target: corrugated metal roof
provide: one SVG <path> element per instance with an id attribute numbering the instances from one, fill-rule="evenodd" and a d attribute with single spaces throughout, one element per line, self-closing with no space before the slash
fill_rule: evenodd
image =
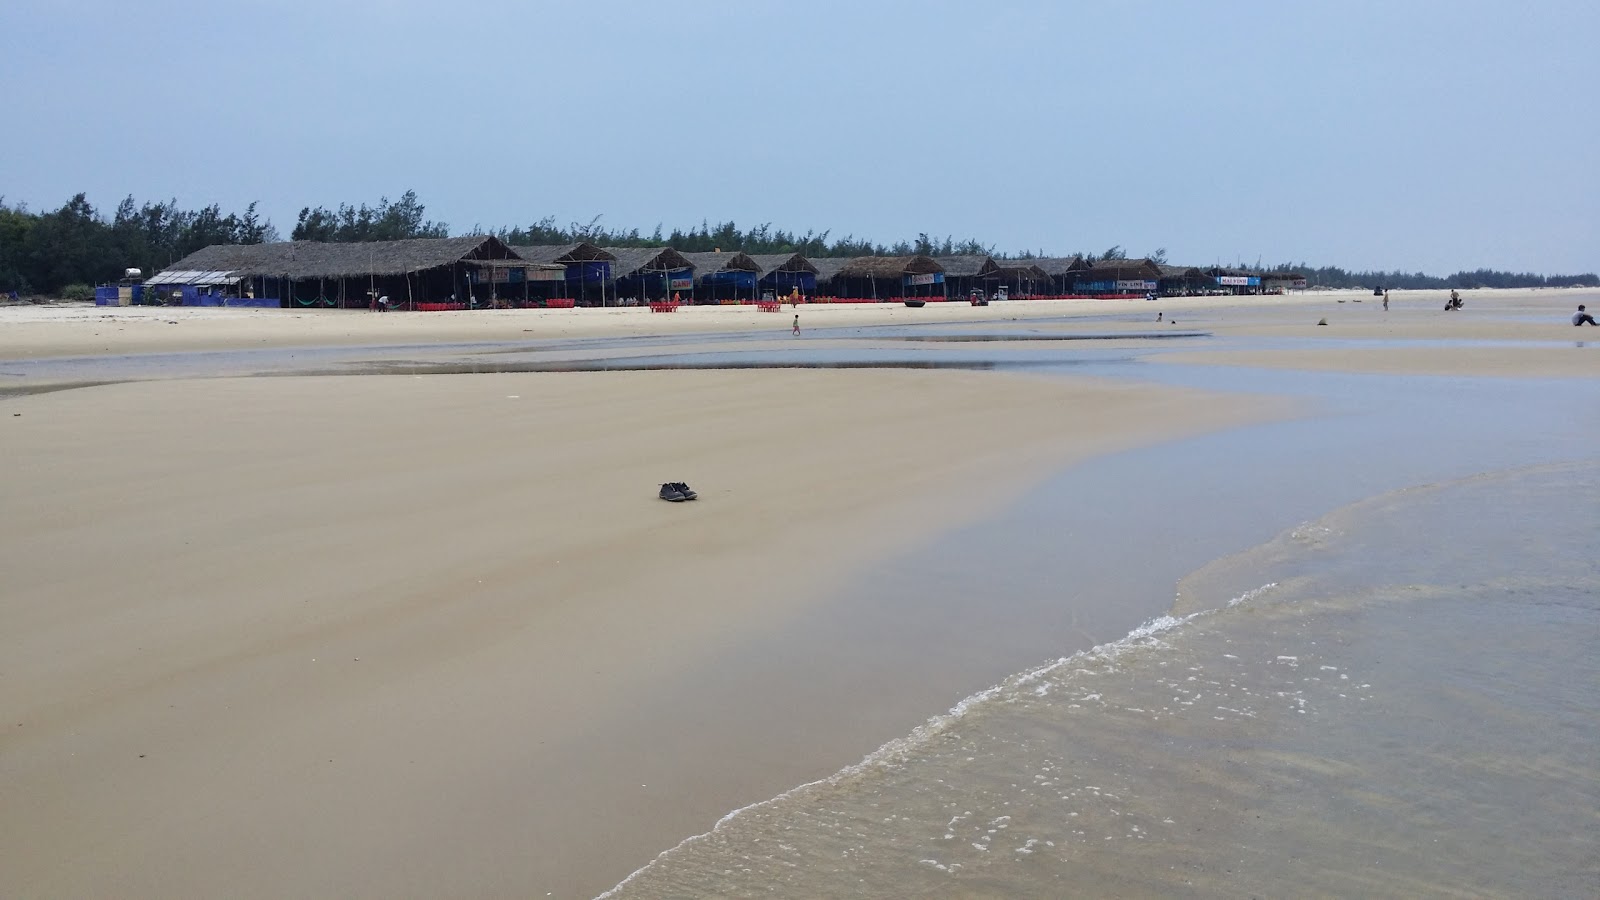
<path id="1" fill-rule="evenodd" d="M 231 284 L 240 280 L 243 276 L 231 271 L 201 270 L 170 270 L 161 272 L 147 280 L 144 284 L 152 286 L 175 285 L 214 286 Z"/>

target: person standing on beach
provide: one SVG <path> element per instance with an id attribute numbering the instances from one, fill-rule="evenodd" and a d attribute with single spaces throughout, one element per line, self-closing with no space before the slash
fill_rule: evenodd
<path id="1" fill-rule="evenodd" d="M 1389 307 L 1389 292 L 1386 288 L 1383 293 L 1383 300 L 1382 305 L 1384 310 L 1387 311 Z"/>
<path id="2" fill-rule="evenodd" d="M 1594 326 L 1598 324 L 1595 319 L 1591 314 L 1587 314 L 1585 305 L 1580 304 L 1572 317 L 1572 324 L 1575 326 L 1589 325 Z"/>
<path id="3" fill-rule="evenodd" d="M 798 336 L 801 334 L 798 313 L 794 317 L 792 332 L 793 336 Z"/>

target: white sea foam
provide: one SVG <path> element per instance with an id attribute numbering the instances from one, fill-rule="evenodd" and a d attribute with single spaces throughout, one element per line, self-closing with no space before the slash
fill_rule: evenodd
<path id="1" fill-rule="evenodd" d="M 1217 610 L 1202 610 L 1182 617 L 1162 616 L 1151 619 L 1130 631 L 1125 637 L 1035 667 L 1012 676 L 1005 681 L 963 699 L 942 715 L 933 717 L 906 736 L 884 744 L 858 762 L 827 777 L 799 785 L 771 798 L 732 810 L 719 819 L 709 831 L 686 838 L 657 856 L 595 899 L 602 900 L 613 897 L 648 870 L 678 852 L 708 839 L 746 812 L 767 808 L 816 788 L 834 785 L 868 770 L 902 761 L 913 751 L 959 722 L 971 711 L 990 702 L 1012 702 L 1016 697 L 1037 692 L 1020 690 L 1070 666 L 1083 670 L 1083 664 L 1112 662 L 1130 650 L 1165 647 L 1158 637 L 1198 618 L 1214 614 Z M 1277 585 L 1273 582 L 1248 591 L 1227 603 L 1229 608 L 1254 599 Z M 1090 694 L 1080 699 L 1099 699 L 1100 694 Z"/>

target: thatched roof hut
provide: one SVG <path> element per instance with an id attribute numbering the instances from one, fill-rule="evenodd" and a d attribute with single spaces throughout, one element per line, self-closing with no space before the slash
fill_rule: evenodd
<path id="1" fill-rule="evenodd" d="M 899 278 L 909 275 L 942 274 L 944 270 L 934 258 L 924 255 L 912 255 L 908 256 L 867 256 L 850 259 L 839 272 L 837 277 L 854 278 L 878 278 L 882 279 Z"/>
<path id="2" fill-rule="evenodd" d="M 592 244 L 584 242 L 562 245 L 514 245 L 511 249 L 520 257 L 531 262 L 562 264 L 563 265 L 585 262 L 609 262 L 615 259 L 610 253 Z"/>
<path id="3" fill-rule="evenodd" d="M 819 284 L 829 283 L 851 262 L 852 258 L 840 257 L 824 257 L 822 258 L 811 258 L 810 261 L 815 272 Z"/>
<path id="4" fill-rule="evenodd" d="M 1042 257 L 1034 258 L 1028 261 L 1053 278 L 1059 278 L 1068 274 L 1088 267 L 1081 256 L 1072 257 Z"/>
<path id="5" fill-rule="evenodd" d="M 693 265 L 684 255 L 669 247 L 639 248 L 628 248 L 608 247 L 602 249 L 614 258 L 611 268 L 613 279 L 620 279 L 646 273 L 658 273 L 692 269 Z"/>
<path id="6" fill-rule="evenodd" d="M 818 273 L 818 267 L 806 257 L 798 253 L 752 255 L 748 257 L 755 262 L 763 273 L 770 274 L 776 272 L 798 273 L 807 272 L 814 275 Z"/>
<path id="7" fill-rule="evenodd" d="M 408 239 L 395 241 L 351 243 L 282 242 L 245 245 L 212 245 L 172 263 L 168 270 L 228 272 L 240 277 L 266 277 L 299 280 L 401 276 L 451 266 L 469 260 L 508 259 L 519 258 L 509 247 L 493 236 L 478 235 L 449 238 Z"/>
<path id="8" fill-rule="evenodd" d="M 914 295 L 927 296 L 943 293 L 943 268 L 932 257 L 924 255 L 902 256 L 864 256 L 848 260 L 833 277 L 833 286 L 838 296 L 883 299 Z"/>
<path id="9" fill-rule="evenodd" d="M 994 273 L 1003 278 L 1019 278 L 1035 280 L 1046 280 L 1050 277 L 1049 273 L 1032 260 L 1008 260 L 995 265 Z"/>
<path id="10" fill-rule="evenodd" d="M 936 262 L 941 266 L 947 279 L 981 277 L 993 274 L 997 267 L 996 261 L 989 255 L 956 255 L 935 257 Z"/>
<path id="11" fill-rule="evenodd" d="M 1159 279 L 1162 273 L 1159 265 L 1148 259 L 1141 258 L 1131 259 L 1105 259 L 1096 261 L 1090 266 L 1088 274 L 1096 280 L 1116 279 L 1121 280 L 1140 280 Z"/>
<path id="12" fill-rule="evenodd" d="M 763 271 L 761 266 L 751 257 L 744 253 L 736 252 L 701 252 L 680 254 L 693 266 L 697 278 L 724 272 L 745 272 L 757 274 Z"/>

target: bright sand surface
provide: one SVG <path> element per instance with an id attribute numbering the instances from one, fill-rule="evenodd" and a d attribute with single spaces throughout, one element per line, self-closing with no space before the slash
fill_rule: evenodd
<path id="1" fill-rule="evenodd" d="M 1600 290 L 1467 290 L 1465 310 L 1443 312 L 1446 291 L 1391 291 L 1389 311 L 1368 291 L 1313 292 L 1261 297 L 1166 298 L 1155 302 L 1083 300 L 1013 301 L 975 308 L 964 302 L 933 303 L 917 310 L 898 304 L 802 304 L 771 315 L 750 306 L 685 307 L 672 314 L 651 314 L 640 308 L 478 311 L 384 314 L 363 311 L 53 306 L 0 307 L 0 360 L 191 351 L 309 347 L 405 346 L 743 332 L 787 340 L 796 313 L 804 331 L 871 326 L 1005 322 L 1084 333 L 1127 330 L 1132 321 L 1149 328 L 1160 311 L 1163 326 L 1205 330 L 1223 338 L 1255 339 L 1257 347 L 1241 352 L 1185 351 L 1159 357 L 1173 362 L 1422 374 L 1481 374 L 1559 377 L 1593 373 L 1597 334 L 1569 324 L 1578 303 L 1600 310 Z M 0 388 L 22 385 L 0 373 Z"/>
<path id="2" fill-rule="evenodd" d="M 1280 402 L 1100 381 L 964 372 L 780 370 L 166 380 L 0 398 L 0 573 L 0 894 L 11 896 L 568 896 L 598 892 L 723 813 L 851 763 L 866 751 L 843 724 L 779 749 L 783 764 L 763 768 L 697 753 L 703 742 L 761 741 L 746 722 L 702 708 L 689 720 L 638 708 L 651 689 L 790 620 L 865 565 L 996 511 L 1053 470 L 1093 455 L 1294 412 Z M 1600 354 L 1565 317 L 1595 292 L 1469 292 L 1465 311 L 1442 313 L 1442 296 L 1393 293 L 1387 315 L 1369 294 L 1115 302 L 801 307 L 802 327 L 1012 321 L 1039 330 L 1121 331 L 1156 314 L 1231 342 L 1223 351 L 1163 349 L 1152 360 L 1451 374 L 1589 374 Z M 793 316 L 717 307 L 656 316 L 639 309 L 412 314 L 27 307 L 0 310 L 0 359 L 232 348 L 448 343 L 770 329 L 786 334 Z M 665 479 L 685 479 L 702 493 L 696 503 L 666 504 L 653 495 Z M 767 699 L 775 711 L 802 705 L 807 684 L 790 684 Z M 860 665 L 863 680 L 886 674 L 816 649 L 834 665 Z M 870 681 L 852 702 L 871 712 Z"/>
<path id="3" fill-rule="evenodd" d="M 10 398 L 0 405 L 7 472 L 0 482 L 0 666 L 0 893 L 9 896 L 513 896 L 594 894 L 725 812 L 851 762 L 871 747 L 794 747 L 782 771 L 740 772 L 677 746 L 744 727 L 715 713 L 616 736 L 641 693 L 712 653 L 773 628 L 861 564 L 993 510 L 1054 467 L 1088 455 L 1261 417 L 1272 405 L 1191 392 L 986 374 L 795 370 L 171 380 L 130 383 Z M 702 493 L 694 503 L 666 504 L 654 496 L 665 479 L 684 479 Z"/>

